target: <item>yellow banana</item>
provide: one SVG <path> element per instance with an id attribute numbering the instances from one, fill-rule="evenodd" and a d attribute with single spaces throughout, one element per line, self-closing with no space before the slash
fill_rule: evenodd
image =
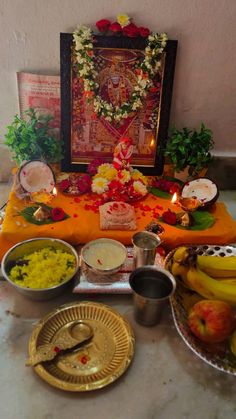
<path id="1" fill-rule="evenodd" d="M 215 278 L 216 280 L 221 282 L 222 283 L 230 285 L 232 285 L 236 286 L 236 278 Z"/>
<path id="2" fill-rule="evenodd" d="M 200 269 L 209 275 L 215 278 L 231 278 L 236 277 L 236 257 L 234 256 L 220 257 L 222 256 L 216 256 L 198 255 L 197 258 L 197 262 Z"/>
<path id="3" fill-rule="evenodd" d="M 187 275 L 189 268 L 189 267 L 179 264 L 181 263 L 173 262 L 170 271 L 171 269 L 171 273 L 176 277 L 180 277 L 180 278 L 185 286 L 188 288 L 192 289 L 189 283 L 188 284 Z"/>
<path id="4" fill-rule="evenodd" d="M 171 271 L 174 276 L 180 276 L 183 281 L 185 281 L 186 277 L 187 277 L 187 273 L 189 268 L 174 261 L 171 267 Z"/>
<path id="5" fill-rule="evenodd" d="M 230 339 L 230 348 L 233 354 L 236 356 L 236 330 L 235 330 L 232 335 Z"/>
<path id="6" fill-rule="evenodd" d="M 174 253 L 173 258 L 174 261 L 176 262 L 181 263 L 185 261 L 189 254 L 189 248 L 184 246 L 180 246 L 182 247 L 177 248 Z"/>
<path id="7" fill-rule="evenodd" d="M 230 303 L 228 304 L 236 305 L 236 284 L 226 284 L 221 281 L 216 280 L 200 270 L 198 266 L 191 266 L 187 273 L 187 280 L 192 289 L 193 289 L 202 296 L 209 299 L 215 299 L 224 301 Z"/>

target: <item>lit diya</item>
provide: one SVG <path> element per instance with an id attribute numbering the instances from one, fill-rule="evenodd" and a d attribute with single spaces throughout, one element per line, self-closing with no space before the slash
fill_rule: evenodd
<path id="1" fill-rule="evenodd" d="M 202 207 L 202 203 L 196 196 L 188 197 L 179 196 L 179 198 L 176 192 L 173 196 L 171 202 L 173 204 L 177 203 L 175 204 L 179 205 L 184 211 L 190 212 L 194 211 L 200 207 L 201 205 Z"/>
<path id="2" fill-rule="evenodd" d="M 195 196 L 190 197 L 186 197 L 186 198 L 182 196 L 178 197 L 176 192 L 172 198 L 171 203 L 177 203 L 184 211 L 177 214 L 177 223 L 182 226 L 185 227 L 189 227 L 193 225 L 194 221 L 192 216 L 191 213 L 192 212 L 196 210 L 203 205 L 202 204 Z"/>

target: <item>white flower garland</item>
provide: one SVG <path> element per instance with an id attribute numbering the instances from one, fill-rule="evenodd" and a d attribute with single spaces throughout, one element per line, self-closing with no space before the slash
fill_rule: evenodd
<path id="1" fill-rule="evenodd" d="M 161 65 L 160 55 L 163 51 L 167 42 L 167 35 L 164 33 L 159 35 L 155 33 L 150 34 L 148 38 L 148 44 L 145 50 L 145 57 L 140 65 L 137 77 L 137 83 L 130 97 L 129 102 L 125 102 L 120 106 L 114 106 L 110 103 L 102 99 L 98 92 L 99 86 L 96 81 L 98 76 L 94 63 L 93 40 L 93 34 L 90 28 L 84 26 L 80 26 L 73 32 L 74 47 L 77 63 L 78 76 L 83 80 L 85 96 L 87 95 L 89 99 L 93 99 L 95 113 L 99 116 L 101 116 L 111 123 L 118 123 L 123 119 L 128 117 L 132 112 L 136 111 L 142 107 L 142 100 L 147 94 L 150 88 L 153 84 L 153 78 L 157 73 Z"/>

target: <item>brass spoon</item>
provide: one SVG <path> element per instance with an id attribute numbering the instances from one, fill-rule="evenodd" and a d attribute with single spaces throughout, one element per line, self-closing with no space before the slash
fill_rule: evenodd
<path id="1" fill-rule="evenodd" d="M 35 353 L 29 357 L 29 358 L 26 362 L 26 366 L 34 366 L 42 362 L 45 362 L 54 359 L 57 355 L 66 353 L 71 352 L 71 349 L 78 349 L 90 340 L 93 336 L 93 330 L 91 326 L 85 322 L 79 320 L 74 322 L 67 327 L 62 330 L 54 341 L 40 346 L 37 348 Z"/>

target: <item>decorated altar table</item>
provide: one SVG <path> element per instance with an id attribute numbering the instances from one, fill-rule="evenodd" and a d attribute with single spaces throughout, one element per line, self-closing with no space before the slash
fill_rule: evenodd
<path id="1" fill-rule="evenodd" d="M 50 237 L 59 238 L 68 242 L 75 246 L 100 237 L 114 238 L 126 245 L 131 245 L 131 239 L 135 231 L 110 230 L 101 230 L 99 224 L 99 213 L 92 195 L 86 194 L 76 197 L 67 196 L 59 192 L 50 204 L 53 207 L 61 207 L 70 217 L 62 221 L 49 224 L 39 225 L 35 225 L 28 222 L 18 213 L 30 204 L 24 200 L 18 199 L 13 190 L 10 193 L 5 216 L 0 237 L 0 257 L 2 258 L 5 252 L 13 245 L 19 242 L 35 237 Z M 165 223 L 162 224 L 165 230 L 163 237 L 164 246 L 168 249 L 170 249 L 184 243 L 193 244 L 215 244 L 224 245 L 230 243 L 236 242 L 236 223 L 228 212 L 224 203 L 218 202 L 210 209 L 215 218 L 215 222 L 213 226 L 205 230 L 194 231 L 185 229 L 180 229 Z M 134 204 L 137 222 L 137 231 L 143 230 L 150 221 L 154 220 L 157 215 L 161 216 L 163 212 L 169 209 L 177 212 L 175 205 L 170 202 L 170 200 L 157 197 L 149 193 L 146 198 L 141 201 Z"/>

